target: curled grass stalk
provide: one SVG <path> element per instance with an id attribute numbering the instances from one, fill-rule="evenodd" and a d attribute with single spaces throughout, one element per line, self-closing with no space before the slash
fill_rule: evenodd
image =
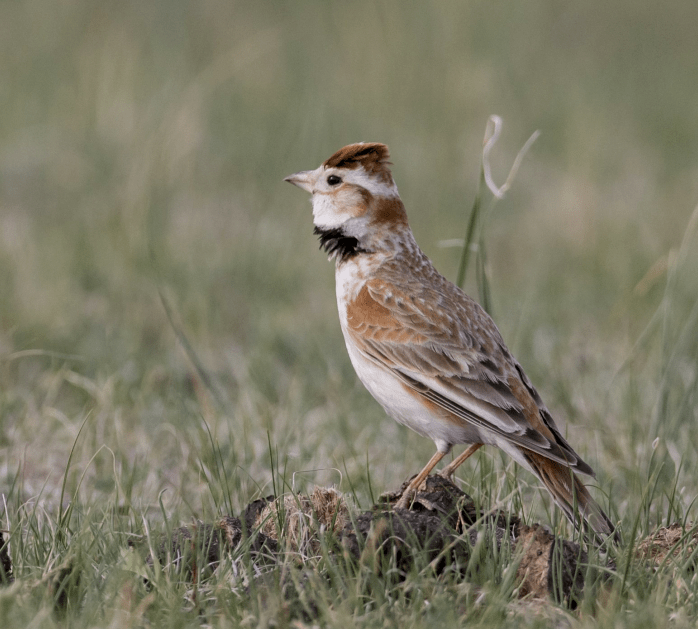
<path id="1" fill-rule="evenodd" d="M 497 200 L 503 199 L 515 179 L 524 156 L 539 135 L 539 131 L 535 131 L 518 152 L 504 184 L 497 188 L 492 177 L 489 157 L 491 151 L 500 137 L 502 122 L 500 116 L 492 115 L 487 121 L 480 163 L 480 171 L 475 196 L 468 220 L 456 277 L 456 285 L 463 289 L 469 266 L 471 252 L 476 251 L 476 280 L 481 304 L 488 313 L 492 314 L 492 297 L 490 284 L 486 269 L 487 262 L 484 235 L 486 220 Z M 484 187 L 490 191 L 492 198 L 486 210 L 483 212 Z"/>

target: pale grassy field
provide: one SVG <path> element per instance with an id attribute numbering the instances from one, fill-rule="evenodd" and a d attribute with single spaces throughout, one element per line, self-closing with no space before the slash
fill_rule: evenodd
<path id="1" fill-rule="evenodd" d="M 234 599 L 226 570 L 211 578 L 204 608 L 183 602 L 186 586 L 173 577 L 149 593 L 127 567 L 123 549 L 128 537 L 233 512 L 276 487 L 303 491 L 315 484 L 335 484 L 364 507 L 418 469 L 434 445 L 392 422 L 357 382 L 344 350 L 336 315 L 333 269 L 316 247 L 307 197 L 281 181 L 286 174 L 316 166 L 343 144 L 366 139 L 390 144 L 397 183 L 420 245 L 446 276 L 455 279 L 459 250 L 442 243 L 462 236 L 476 190 L 484 126 L 490 113 L 502 116 L 506 128 L 492 156 L 495 179 L 501 183 L 520 146 L 538 128 L 541 132 L 509 193 L 489 214 L 485 233 L 495 320 L 573 444 L 598 473 L 595 494 L 632 541 L 671 521 L 694 521 L 698 491 L 698 236 L 694 208 L 698 199 L 698 52 L 696 3 L 632 1 L 567 4 L 548 2 L 270 2 L 125 2 L 27 0 L 0 4 L 0 493 L 0 528 L 8 530 L 17 583 L 0 592 L 0 627 L 299 626 L 277 591 L 264 599 Z M 424 597 L 366 593 L 351 579 L 324 589 L 319 626 L 455 626 L 463 624 L 545 626 L 551 619 L 510 605 L 496 573 L 482 584 L 491 596 L 483 607 L 464 586 L 414 574 Z M 554 612 L 557 622 L 571 626 L 654 626 L 672 616 L 676 627 L 691 626 L 698 607 L 688 555 L 677 578 L 649 574 L 632 565 L 601 611 Z M 570 533 L 531 477 L 488 449 L 461 471 L 463 487 L 487 505 L 499 505 Z M 53 614 L 50 581 L 69 563 L 83 567 L 77 599 L 64 619 Z M 161 292 L 221 398 L 203 391 L 162 305 Z M 466 288 L 478 294 L 473 273 Z"/>

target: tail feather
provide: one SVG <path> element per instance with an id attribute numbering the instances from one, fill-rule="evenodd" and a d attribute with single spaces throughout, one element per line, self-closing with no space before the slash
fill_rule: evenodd
<path id="1" fill-rule="evenodd" d="M 526 451 L 524 455 L 534 472 L 541 480 L 557 504 L 577 529 L 592 535 L 595 541 L 601 543 L 611 536 L 617 544 L 620 540 L 614 526 L 606 514 L 592 497 L 587 489 L 570 468 L 532 452 Z"/>

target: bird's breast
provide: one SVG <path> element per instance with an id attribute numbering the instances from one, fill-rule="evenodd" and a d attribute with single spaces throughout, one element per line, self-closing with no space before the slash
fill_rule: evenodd
<path id="1" fill-rule="evenodd" d="M 336 293 L 340 322 L 344 330 L 347 324 L 347 312 L 350 305 L 354 302 L 376 267 L 376 262 L 372 256 L 363 254 L 345 261 L 337 265 L 336 272 Z"/>

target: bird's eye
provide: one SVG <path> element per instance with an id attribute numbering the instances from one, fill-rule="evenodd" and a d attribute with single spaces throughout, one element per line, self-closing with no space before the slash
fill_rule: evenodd
<path id="1" fill-rule="evenodd" d="M 327 183 L 332 186 L 336 186 L 342 182 L 341 178 L 335 175 L 329 175 L 327 179 Z"/>

